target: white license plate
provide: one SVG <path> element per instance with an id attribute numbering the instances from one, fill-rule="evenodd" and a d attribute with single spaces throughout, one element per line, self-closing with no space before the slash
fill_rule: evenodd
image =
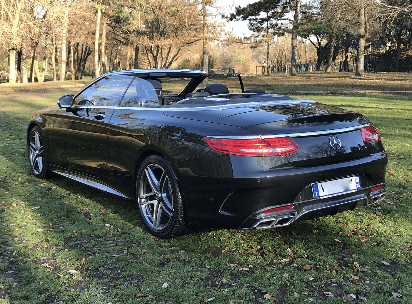
<path id="1" fill-rule="evenodd" d="M 353 177 L 351 177 L 335 180 L 312 184 L 313 196 L 315 198 L 330 196 L 342 193 L 349 192 L 353 191 L 361 187 L 358 175 Z"/>

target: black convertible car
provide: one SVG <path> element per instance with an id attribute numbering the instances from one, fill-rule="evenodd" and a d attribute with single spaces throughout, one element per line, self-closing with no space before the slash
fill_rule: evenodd
<path id="1" fill-rule="evenodd" d="M 53 172 L 117 195 L 137 201 L 142 220 L 153 235 L 163 238 L 177 236 L 192 226 L 206 225 L 223 228 L 259 229 L 277 227 L 353 208 L 360 202 L 373 202 L 383 197 L 387 157 L 378 134 L 371 122 L 360 114 L 308 100 L 298 100 L 285 96 L 265 93 L 262 89 L 245 90 L 241 77 L 239 93 L 231 93 L 225 85 L 214 83 L 198 89 L 208 75 L 202 71 L 182 70 L 127 70 L 107 73 L 96 79 L 75 95 L 63 95 L 56 105 L 33 114 L 29 123 L 27 137 L 30 164 L 35 177 L 44 178 Z M 183 78 L 187 80 L 188 86 L 179 88 Z"/>

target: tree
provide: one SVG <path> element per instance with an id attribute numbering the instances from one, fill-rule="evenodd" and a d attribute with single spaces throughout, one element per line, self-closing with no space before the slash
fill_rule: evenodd
<path id="1" fill-rule="evenodd" d="M 209 0 L 202 0 L 202 44 L 203 58 L 203 62 L 202 66 L 204 71 L 208 73 L 209 69 L 208 65 L 209 59 L 207 48 L 207 39 L 208 41 L 207 32 L 207 6 L 213 4 L 213 1 Z M 205 81 L 207 81 L 206 78 Z"/>
<path id="2" fill-rule="evenodd" d="M 266 43 L 266 65 L 269 66 L 270 50 L 270 44 L 273 38 L 277 35 L 283 35 L 285 31 L 285 27 L 280 21 L 289 10 L 288 3 L 282 0 L 261 0 L 248 5 L 245 7 L 236 7 L 235 13 L 229 16 L 229 20 L 248 20 L 249 24 L 248 23 L 249 30 L 255 33 L 256 37 L 257 38 Z M 269 69 L 267 68 L 267 73 L 269 73 Z"/>
<path id="3" fill-rule="evenodd" d="M 150 68 L 169 68 L 178 57 L 180 53 L 183 49 L 196 42 L 201 41 L 202 25 L 199 20 L 202 13 L 199 9 L 199 2 L 190 0 L 171 0 L 166 2 L 154 2 L 149 3 L 143 24 L 145 25 L 138 31 L 142 38 L 144 53 Z"/>
<path id="4" fill-rule="evenodd" d="M 16 52 L 21 46 L 22 41 L 21 37 L 24 32 L 23 28 L 27 25 L 27 20 L 25 20 L 25 12 L 28 8 L 28 0 L 0 0 L 0 12 L 1 34 L 0 33 L 1 43 L 8 50 L 9 62 L 9 83 L 16 83 Z"/>
<path id="5" fill-rule="evenodd" d="M 291 68 L 290 70 L 291 76 L 297 76 L 297 71 L 296 69 L 297 65 L 296 58 L 297 40 L 298 26 L 300 10 L 300 0 L 295 0 L 295 7 L 294 20 L 292 28 L 291 52 Z"/>
<path id="6" fill-rule="evenodd" d="M 367 32 L 366 27 L 365 5 L 365 1 L 364 0 L 360 0 L 359 7 L 359 41 L 357 53 L 357 60 L 356 71 L 355 75 L 358 76 L 364 76 L 364 57 L 365 41 Z"/>
<path id="7" fill-rule="evenodd" d="M 65 81 L 66 79 L 66 75 L 67 55 L 67 35 L 69 22 L 69 18 L 70 2 L 66 2 L 63 8 L 64 12 L 63 19 L 62 27 L 61 42 L 61 60 L 60 77 L 60 81 Z"/>
<path id="8" fill-rule="evenodd" d="M 365 44 L 368 38 L 377 33 L 377 4 L 372 0 L 322 0 L 317 4 L 310 7 L 306 5 L 299 27 L 299 35 L 309 39 L 313 45 L 317 48 L 318 58 L 316 69 L 319 69 L 322 63 L 326 63 L 326 71 L 330 72 L 332 62 L 340 49 L 344 49 L 346 54 L 350 47 L 356 47 L 357 53 L 357 75 L 363 75 Z M 353 43 L 355 39 L 357 43 Z M 347 55 L 344 59 L 347 60 Z"/>
<path id="9" fill-rule="evenodd" d="M 400 60 L 402 52 L 408 52 L 412 47 L 412 11 L 410 1 L 406 0 L 387 0 L 381 3 L 380 2 L 381 12 L 381 19 L 383 20 L 382 29 L 382 41 L 389 46 L 389 52 L 394 52 L 396 55 L 394 71 L 398 72 L 400 69 Z"/>

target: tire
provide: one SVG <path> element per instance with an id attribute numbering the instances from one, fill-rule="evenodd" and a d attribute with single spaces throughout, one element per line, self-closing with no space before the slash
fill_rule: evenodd
<path id="1" fill-rule="evenodd" d="M 138 171 L 136 183 L 137 191 L 137 201 L 141 218 L 145 226 L 149 231 L 153 235 L 160 238 L 170 238 L 181 235 L 186 229 L 184 222 L 184 209 L 178 184 L 173 170 L 168 162 L 160 156 L 153 155 L 146 158 L 141 165 Z"/>
<path id="2" fill-rule="evenodd" d="M 44 142 L 42 136 L 42 132 L 40 128 L 35 126 L 30 130 L 27 142 L 28 148 L 28 154 L 31 170 L 36 177 L 41 179 L 45 179 L 49 176 L 49 172 L 47 160 L 47 154 L 44 146 Z"/>

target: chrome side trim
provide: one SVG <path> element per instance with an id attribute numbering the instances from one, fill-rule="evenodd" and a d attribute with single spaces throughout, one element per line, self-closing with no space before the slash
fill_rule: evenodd
<path id="1" fill-rule="evenodd" d="M 318 131 L 310 132 L 298 133 L 280 134 L 264 136 L 255 136 L 257 135 L 249 136 L 207 136 L 210 138 L 226 138 L 239 139 L 268 138 L 289 137 L 305 137 L 314 136 L 325 135 L 355 131 L 365 127 L 370 126 L 371 125 L 365 124 L 363 125 L 355 126 L 337 129 L 327 130 Z"/>
<path id="2" fill-rule="evenodd" d="M 84 184 L 103 191 L 106 192 L 128 199 L 128 197 L 121 193 L 108 186 L 98 182 L 85 176 L 72 173 L 63 172 L 59 170 L 54 170 L 55 173 L 71 179 Z"/>

